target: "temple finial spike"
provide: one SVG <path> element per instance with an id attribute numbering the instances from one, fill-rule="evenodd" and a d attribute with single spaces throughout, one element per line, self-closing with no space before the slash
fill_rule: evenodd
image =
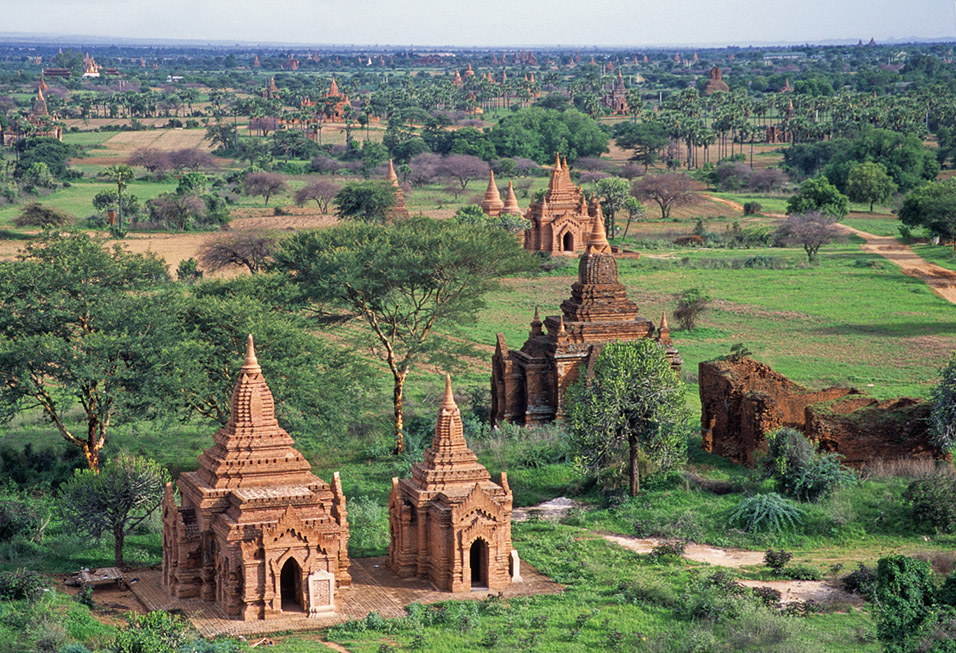
<path id="1" fill-rule="evenodd" d="M 247 348 L 243 368 L 259 367 L 255 349 L 254 340 L 252 334 L 249 334 L 247 340 Z"/>
<path id="2" fill-rule="evenodd" d="M 442 407 L 447 407 L 456 406 L 453 393 L 451 382 L 450 374 L 446 373 L 445 378 L 445 390 L 443 399 L 442 403 Z"/>

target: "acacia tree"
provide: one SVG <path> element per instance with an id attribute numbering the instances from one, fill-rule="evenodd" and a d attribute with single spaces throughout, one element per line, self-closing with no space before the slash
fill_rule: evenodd
<path id="1" fill-rule="evenodd" d="M 29 243 L 17 261 L 0 262 L 0 416 L 9 419 L 24 409 L 39 408 L 66 441 L 82 450 L 89 467 L 97 470 L 110 425 L 119 408 L 148 410 L 154 379 L 162 376 L 162 350 L 171 338 L 169 323 L 159 301 L 145 293 L 168 278 L 165 264 L 154 255 L 129 254 L 118 246 L 108 251 L 84 233 L 49 232 Z M 84 415 L 85 433 L 78 433 L 68 424 L 67 413 L 78 404 Z"/>
<path id="2" fill-rule="evenodd" d="M 233 266 L 245 266 L 252 275 L 263 270 L 278 246 L 280 235 L 275 231 L 256 229 L 241 229 L 214 236 L 205 240 L 199 248 L 199 260 L 206 269 L 213 271 Z"/>
<path id="3" fill-rule="evenodd" d="M 72 528 L 96 538 L 107 534 L 114 539 L 114 565 L 121 568 L 125 565 L 123 551 L 126 536 L 153 514 L 162 503 L 165 485 L 170 479 L 168 472 L 153 460 L 122 455 L 114 460 L 107 462 L 99 472 L 90 469 L 76 470 L 73 477 L 64 483 L 61 489 L 59 507 L 63 523 Z"/>
<path id="4" fill-rule="evenodd" d="M 777 238 L 785 243 L 802 246 L 808 257 L 808 262 L 812 263 L 815 259 L 819 249 L 826 244 L 836 241 L 840 238 L 840 233 L 836 226 L 837 217 L 816 211 L 806 213 L 793 214 L 777 229 Z"/>
<path id="5" fill-rule="evenodd" d="M 625 343 L 611 342 L 603 348 L 590 372 L 578 380 L 568 391 L 566 418 L 573 446 L 580 460 L 588 467 L 599 470 L 612 466 L 626 455 L 622 451 L 626 445 L 627 473 L 630 496 L 636 496 L 640 489 L 639 461 L 642 453 L 653 463 L 661 468 L 672 467 L 685 457 L 687 445 L 687 415 L 683 384 L 671 367 L 662 347 L 654 340 L 642 339 Z"/>
<path id="6" fill-rule="evenodd" d="M 617 213 L 624 208 L 629 197 L 630 184 L 627 180 L 619 177 L 608 177 L 596 181 L 596 192 L 605 220 L 605 229 L 612 239 L 616 236 L 616 225 L 615 218 Z"/>
<path id="7" fill-rule="evenodd" d="M 437 334 L 436 329 L 451 328 L 465 320 L 473 319 L 487 292 L 500 287 L 500 276 L 531 269 L 533 262 L 511 235 L 500 229 L 475 229 L 448 221 L 415 218 L 387 225 L 353 221 L 326 230 L 298 233 L 285 240 L 275 256 L 275 268 L 288 273 L 304 299 L 325 315 L 332 313 L 342 319 L 362 319 L 371 331 L 370 350 L 387 364 L 393 378 L 395 453 L 404 452 L 403 397 L 405 381 L 414 366 L 423 361 L 442 361 L 442 350 L 447 354 L 456 343 Z"/>
<path id="8" fill-rule="evenodd" d="M 287 190 L 286 180 L 282 174 L 260 171 L 258 172 L 251 172 L 246 175 L 242 182 L 242 189 L 244 194 L 248 196 L 264 196 L 266 207 L 273 195 Z"/>
<path id="9" fill-rule="evenodd" d="M 640 201 L 653 201 L 659 206 L 663 219 L 668 219 L 672 208 L 690 203 L 693 199 L 692 181 L 687 175 L 676 173 L 665 173 L 646 176 L 633 184 L 632 195 Z"/>
<path id="10" fill-rule="evenodd" d="M 322 213 L 327 213 L 329 205 L 341 189 L 340 185 L 325 179 L 319 179 L 310 182 L 296 191 L 294 197 L 295 201 L 298 206 L 303 206 L 309 201 L 315 201 Z"/>

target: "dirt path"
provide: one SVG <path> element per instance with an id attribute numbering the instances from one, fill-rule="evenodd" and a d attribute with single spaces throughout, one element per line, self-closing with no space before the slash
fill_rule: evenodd
<path id="1" fill-rule="evenodd" d="M 857 602 L 855 597 L 822 581 L 807 581 L 785 580 L 772 581 L 752 580 L 739 580 L 740 584 L 750 587 L 771 587 L 781 593 L 781 603 L 785 604 L 810 600 L 819 602 L 833 600 Z M 711 546 L 687 541 L 683 557 L 688 560 L 711 565 L 732 568 L 750 567 L 764 564 L 764 552 Z M 559 497 L 534 506 L 514 509 L 512 521 L 524 521 L 533 515 L 542 519 L 557 521 L 564 517 L 569 510 L 583 507 L 580 502 L 564 497 Z M 601 532 L 595 534 L 607 541 L 640 554 L 648 554 L 657 546 L 669 540 L 658 538 L 641 538 Z"/>
<path id="2" fill-rule="evenodd" d="M 841 223 L 836 225 L 842 232 L 856 235 L 867 241 L 862 247 L 863 251 L 880 255 L 900 267 L 903 273 L 926 282 L 936 294 L 951 303 L 956 304 L 956 272 L 947 269 L 927 261 L 913 252 L 910 247 L 899 242 L 897 238 L 892 236 L 880 236 L 859 230 Z M 743 207 L 740 203 L 704 193 L 705 196 L 716 202 L 724 204 L 742 211 Z M 762 213 L 769 217 L 787 217 L 782 214 Z"/>
<path id="3" fill-rule="evenodd" d="M 879 236 L 858 230 L 842 224 L 837 224 L 841 231 L 859 236 L 866 241 L 862 248 L 866 252 L 880 255 L 900 267 L 905 275 L 924 280 L 936 294 L 951 303 L 956 304 L 956 272 L 947 269 L 927 261 L 913 252 L 910 247 L 901 243 L 894 236 Z"/>

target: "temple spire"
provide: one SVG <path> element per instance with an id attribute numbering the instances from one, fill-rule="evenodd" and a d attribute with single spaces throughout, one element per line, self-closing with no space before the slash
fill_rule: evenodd
<path id="1" fill-rule="evenodd" d="M 509 181 L 506 197 L 502 211 L 502 213 L 509 214 L 520 214 L 521 210 L 514 191 L 512 182 Z"/>
<path id="2" fill-rule="evenodd" d="M 247 347 L 244 362 L 241 370 L 248 373 L 261 372 L 261 367 L 259 366 L 255 350 L 254 341 L 252 334 L 249 334 L 247 340 Z"/>
<path id="3" fill-rule="evenodd" d="M 587 247 L 587 253 L 606 253 L 611 251 L 610 245 L 607 239 L 604 222 L 603 214 L 598 204 L 596 209 L 594 221 L 594 226 L 590 235 Z"/>
<path id="4" fill-rule="evenodd" d="M 393 163 L 393 161 L 390 157 L 389 164 L 385 179 L 390 182 L 394 186 L 398 186 L 398 179 Z"/>
<path id="5" fill-rule="evenodd" d="M 441 408 L 446 409 L 457 408 L 453 393 L 450 375 L 446 373 L 445 378 L 445 389 Z"/>

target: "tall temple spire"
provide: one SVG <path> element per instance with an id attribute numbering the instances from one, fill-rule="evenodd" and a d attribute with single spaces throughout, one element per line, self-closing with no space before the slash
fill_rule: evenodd
<path id="1" fill-rule="evenodd" d="M 481 203 L 481 207 L 484 213 L 494 217 L 500 214 L 504 205 L 501 199 L 499 191 L 496 184 L 493 170 L 489 170 L 489 180 L 488 185 Z"/>
<path id="2" fill-rule="evenodd" d="M 390 157 L 389 164 L 385 179 L 390 182 L 394 186 L 398 187 L 398 179 L 393 163 L 393 161 Z"/>

